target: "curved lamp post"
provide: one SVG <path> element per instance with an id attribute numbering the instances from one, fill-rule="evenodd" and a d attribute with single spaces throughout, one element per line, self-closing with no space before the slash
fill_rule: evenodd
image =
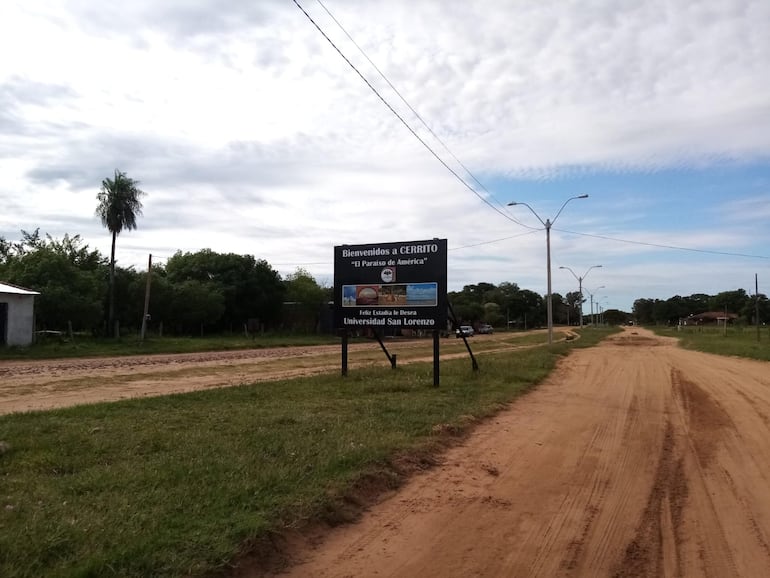
<path id="1" fill-rule="evenodd" d="M 580 328 L 583 329 L 583 313 L 582 306 L 583 300 L 582 283 L 590 271 L 595 268 L 601 268 L 603 265 L 595 265 L 588 268 L 585 273 L 581 276 L 576 275 L 574 271 L 569 267 L 564 266 L 560 266 L 559 269 L 564 269 L 568 270 L 579 283 L 580 307 Z"/>
<path id="2" fill-rule="evenodd" d="M 552 220 L 550 219 L 543 220 L 531 206 L 523 202 L 509 202 L 508 206 L 522 205 L 528 208 L 543 225 L 546 231 L 547 255 L 547 315 L 548 337 L 548 344 L 551 345 L 553 341 L 553 322 L 552 299 L 551 267 L 550 244 L 550 231 L 553 224 L 557 219 L 566 205 L 572 200 L 588 198 L 588 194 L 581 195 L 568 198 L 563 204 Z"/>

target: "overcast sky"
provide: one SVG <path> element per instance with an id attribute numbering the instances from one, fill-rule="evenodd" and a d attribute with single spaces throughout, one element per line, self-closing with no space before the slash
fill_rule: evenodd
<path id="1" fill-rule="evenodd" d="M 110 237 L 94 213 L 100 182 L 118 169 L 139 180 L 147 195 L 137 229 L 118 236 L 118 264 L 144 270 L 149 252 L 159 261 L 181 250 L 247 253 L 266 260 L 284 276 L 303 266 L 322 283 L 332 285 L 334 245 L 447 238 L 450 291 L 472 283 L 509 281 L 542 294 L 546 293 L 546 233 L 527 206 L 505 206 L 512 201 L 528 203 L 543 221 L 553 219 L 567 198 L 588 193 L 590 198 L 570 201 L 552 225 L 553 291 L 576 291 L 578 283 L 564 266 L 585 277 L 584 286 L 604 308 L 631 309 L 634 300 L 753 288 L 757 272 L 762 293 L 770 293 L 770 3 L 766 0 L 609 0 L 603 1 L 299 0 L 310 16 L 408 125 L 467 185 L 457 178 L 412 134 L 344 60 L 292 0 L 117 0 L 2 0 L 0 14 L 0 235 L 13 240 L 36 228 L 55 237 L 80 234 L 88 245 L 109 255 Z M 367 55 L 428 125 L 429 131 L 367 60 Z"/>

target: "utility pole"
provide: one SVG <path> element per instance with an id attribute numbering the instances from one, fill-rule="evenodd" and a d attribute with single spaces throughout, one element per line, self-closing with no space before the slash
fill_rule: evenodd
<path id="1" fill-rule="evenodd" d="M 760 334 L 759 311 L 759 304 L 758 281 L 758 274 L 755 273 L 755 317 L 757 340 L 758 344 L 760 341 Z"/>
<path id="2" fill-rule="evenodd" d="M 142 320 L 140 340 L 142 342 L 144 341 L 146 330 L 147 325 L 150 295 L 151 283 L 152 257 L 149 253 L 145 298 L 144 307 L 144 312 Z"/>
<path id="3" fill-rule="evenodd" d="M 587 287 L 585 292 L 589 293 L 591 304 L 591 326 L 595 325 L 595 320 L 593 302 L 594 304 L 593 295 L 600 289 L 602 289 L 606 286 L 600 286 L 595 289 L 591 292 Z M 599 302 L 597 299 L 597 312 L 598 310 L 598 306 Z"/>
<path id="4" fill-rule="evenodd" d="M 724 321 L 723 336 L 725 336 L 726 338 L 727 332 L 727 306 L 725 303 L 724 314 Z"/>

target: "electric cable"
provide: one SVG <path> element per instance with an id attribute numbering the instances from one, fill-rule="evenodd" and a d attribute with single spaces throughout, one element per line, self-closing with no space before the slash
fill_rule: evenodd
<path id="1" fill-rule="evenodd" d="M 520 234 L 477 243 L 473 244 L 456 247 L 448 248 L 448 251 L 453 251 L 470 248 L 491 244 L 512 239 L 532 234 L 545 229 L 541 228 L 539 229 L 535 229 Z"/>
<path id="2" fill-rule="evenodd" d="M 530 230 L 524 236 L 543 229 L 524 224 L 493 204 L 476 190 L 441 158 L 377 90 L 337 46 L 301 5 L 297 0 L 291 0 L 349 66 L 390 111 L 425 148 L 465 187 L 491 208 L 506 219 Z M 318 3 L 341 30 L 421 123 L 463 169 L 492 199 L 501 204 L 494 196 L 457 157 L 396 88 L 328 9 L 321 0 L 317 0 Z M 770 259 L 768 256 L 700 249 L 630 240 L 553 228 L 553 230 L 569 234 L 643 246 L 726 256 L 762 259 Z M 455 250 L 490 244 L 524 235 L 513 236 L 450 249 Z"/>
<path id="3" fill-rule="evenodd" d="M 623 239 L 606 236 L 602 235 L 583 233 L 561 229 L 553 228 L 555 230 L 564 233 L 624 243 L 658 248 L 710 254 L 725 256 L 729 256 L 760 259 L 770 259 L 770 256 L 746 254 L 742 253 L 720 251 L 683 247 L 679 246 Z"/>
<path id="4" fill-rule="evenodd" d="M 337 46 L 301 5 L 297 0 L 292 0 L 297 7 L 340 56 L 348 65 L 391 112 L 407 129 L 431 154 L 436 159 L 462 184 L 482 201 L 496 212 L 508 220 L 524 227 L 534 229 L 534 228 L 522 224 L 510 215 L 493 204 L 471 186 L 437 154 L 424 139 L 422 139 L 403 117 L 399 114 Z"/>
<path id="5" fill-rule="evenodd" d="M 498 200 L 494 195 L 452 151 L 444 141 L 440 138 L 423 118 L 382 71 L 372 60 L 358 43 L 353 38 L 321 0 L 317 0 L 318 3 L 363 56 L 414 115 L 431 135 L 439 142 L 447 153 L 456 161 L 475 183 L 502 207 L 506 206 Z M 511 220 L 523 226 L 528 227 L 520 222 L 515 217 L 511 217 Z"/>

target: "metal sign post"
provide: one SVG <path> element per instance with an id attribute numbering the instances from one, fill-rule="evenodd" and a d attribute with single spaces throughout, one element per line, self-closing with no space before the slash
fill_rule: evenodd
<path id="1" fill-rule="evenodd" d="M 341 351 L 341 373 L 343 377 L 347 376 L 348 370 L 348 330 L 343 329 L 341 333 L 342 340 Z"/>

